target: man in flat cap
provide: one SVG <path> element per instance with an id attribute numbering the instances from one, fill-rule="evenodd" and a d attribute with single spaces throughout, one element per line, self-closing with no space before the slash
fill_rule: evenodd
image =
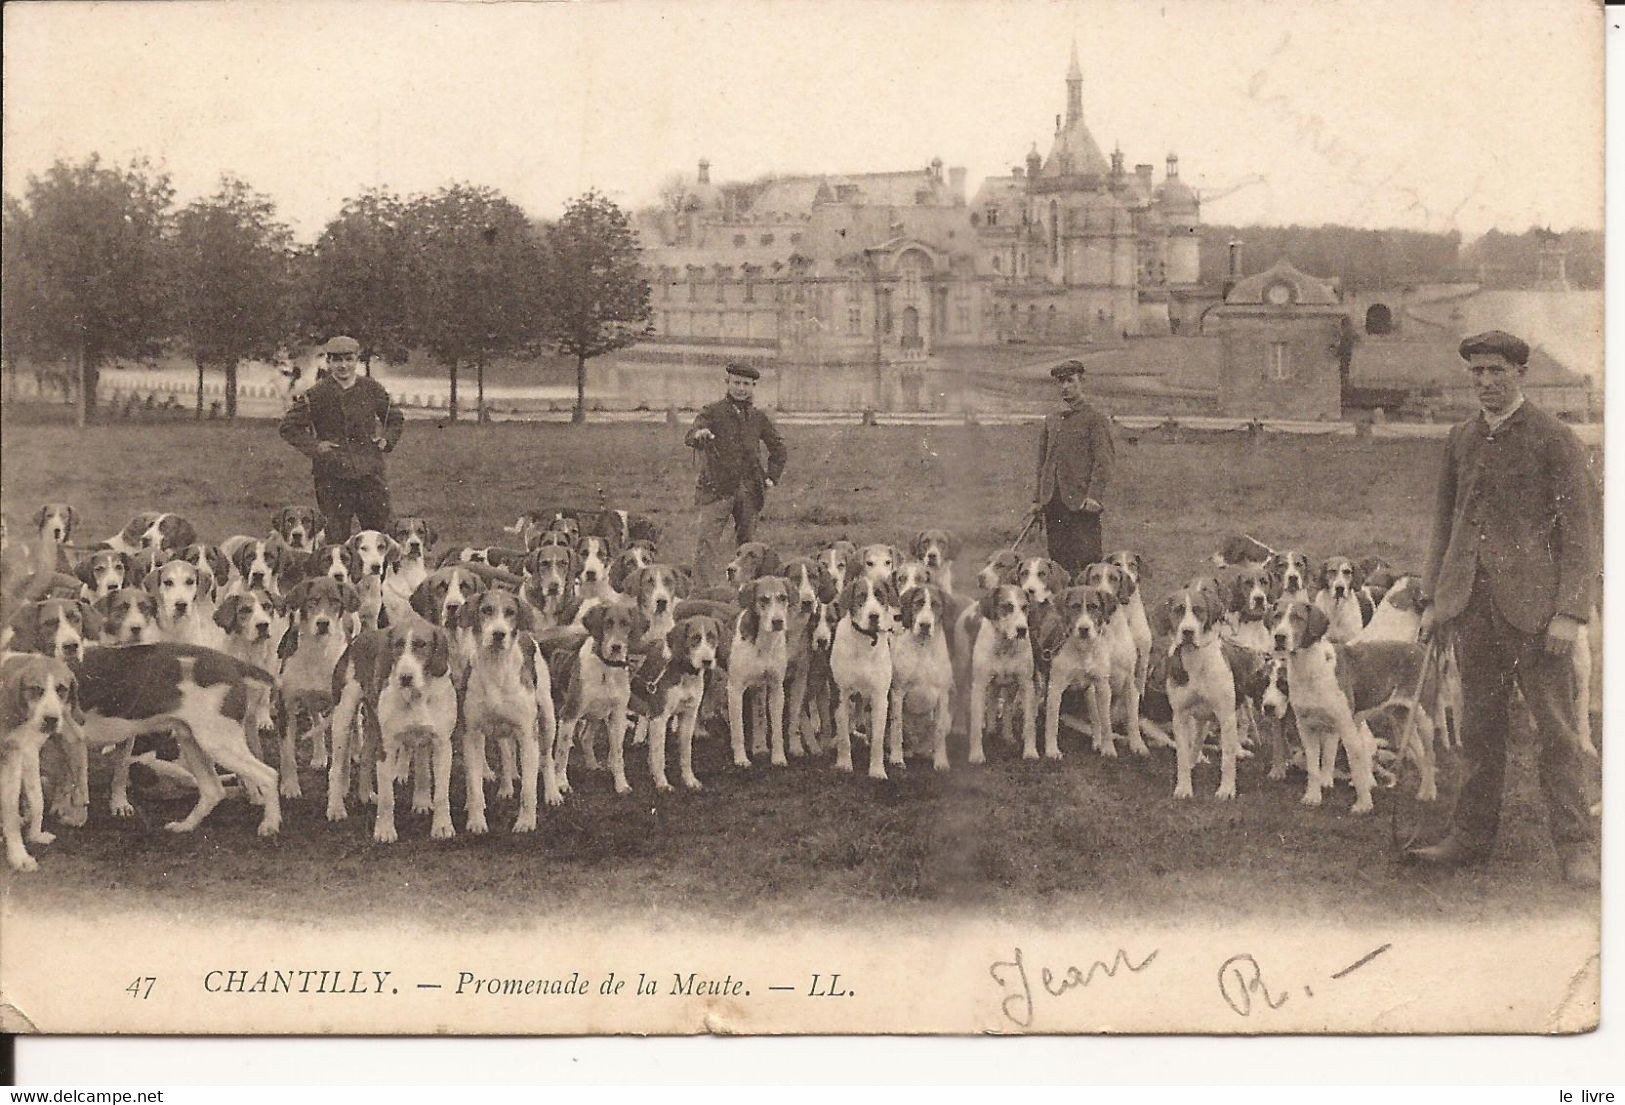
<path id="1" fill-rule="evenodd" d="M 1467 364 L 1481 408 L 1477 416 L 1452 428 L 1447 441 L 1424 580 L 1423 639 L 1444 631 L 1454 640 L 1463 694 L 1461 732 L 1465 771 L 1448 835 L 1435 845 L 1410 850 L 1408 859 L 1431 866 L 1457 866 L 1484 861 L 1494 846 L 1503 794 L 1511 691 L 1515 683 L 1530 708 L 1540 748 L 1538 769 L 1549 825 L 1568 882 L 1595 887 L 1601 869 L 1584 788 L 1582 751 L 1578 735 L 1572 650 L 1595 605 L 1599 547 L 1596 492 L 1582 444 L 1572 430 L 1522 395 L 1530 347 L 1512 334 L 1491 330 L 1463 340 L 1458 353 Z"/>
<path id="2" fill-rule="evenodd" d="M 327 376 L 297 396 L 280 424 L 281 437 L 312 460 L 317 507 L 324 517 L 327 541 L 337 543 L 351 536 L 352 518 L 363 529 L 388 531 L 390 518 L 389 492 L 385 483 L 383 454 L 393 450 L 403 431 L 404 419 L 381 384 L 369 376 L 357 377 L 361 345 L 353 338 L 338 335 L 322 346 Z"/>
<path id="3" fill-rule="evenodd" d="M 725 367 L 727 396 L 701 409 L 684 441 L 704 457 L 696 494 L 699 520 L 694 567 L 695 583 L 702 587 L 721 582 L 722 565 L 737 546 L 752 539 L 754 520 L 765 504 L 765 491 L 774 487 L 781 477 L 788 456 L 783 440 L 769 417 L 752 403 L 760 372 L 749 364 L 728 363 Z M 734 544 L 727 544 L 729 522 L 734 528 Z M 766 466 L 764 471 L 761 454 L 765 446 Z"/>
<path id="4" fill-rule="evenodd" d="M 1043 519 L 1050 558 L 1072 575 L 1102 557 L 1101 521 L 1105 494 L 1115 463 L 1115 447 L 1109 417 L 1086 402 L 1083 395 L 1084 364 L 1070 359 L 1053 368 L 1050 374 L 1057 380 L 1065 409 L 1046 416 L 1041 434 L 1034 506 Z"/>

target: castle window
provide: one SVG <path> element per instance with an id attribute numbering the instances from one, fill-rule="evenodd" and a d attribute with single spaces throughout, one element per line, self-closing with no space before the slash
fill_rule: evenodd
<path id="1" fill-rule="evenodd" d="M 959 333 L 968 333 L 971 329 L 971 313 L 969 303 L 962 299 L 956 303 L 955 322 L 955 330 Z"/>
<path id="2" fill-rule="evenodd" d="M 854 303 L 848 307 L 847 316 L 847 325 L 848 333 L 854 335 L 862 334 L 862 310 L 860 305 Z"/>
<path id="3" fill-rule="evenodd" d="M 997 273 L 1002 273 L 1002 258 L 997 254 L 992 255 L 992 268 Z"/>
<path id="4" fill-rule="evenodd" d="M 997 207 L 990 207 L 986 211 L 986 226 L 991 227 L 997 227 L 999 212 Z"/>
<path id="5" fill-rule="evenodd" d="M 774 235 L 770 233 L 760 235 L 760 244 L 763 246 L 770 246 L 774 244 Z"/>
<path id="6" fill-rule="evenodd" d="M 747 236 L 741 233 L 733 235 L 733 245 L 736 247 L 744 247 L 747 242 Z"/>
<path id="7" fill-rule="evenodd" d="M 790 240 L 791 244 L 799 244 L 802 240 L 802 234 L 799 232 L 795 232 L 790 235 Z"/>
<path id="8" fill-rule="evenodd" d="M 1266 374 L 1270 380 L 1283 381 L 1290 379 L 1292 374 L 1289 347 L 1287 342 L 1269 342 L 1266 347 Z"/>

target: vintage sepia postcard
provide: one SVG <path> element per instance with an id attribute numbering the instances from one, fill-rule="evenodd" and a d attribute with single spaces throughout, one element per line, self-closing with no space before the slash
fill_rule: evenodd
<path id="1" fill-rule="evenodd" d="M 1603 255 L 1603 7 L 1583 0 L 1296 2 L 630 0 L 599 3 L 7 4 L 5 18 L 0 729 L 0 1030 L 44 1034 L 1574 1034 L 1601 1018 Z"/>

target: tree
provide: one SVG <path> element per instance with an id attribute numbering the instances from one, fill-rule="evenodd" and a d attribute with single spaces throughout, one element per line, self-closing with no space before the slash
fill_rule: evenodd
<path id="1" fill-rule="evenodd" d="M 30 176 L 22 199 L 5 197 L 6 261 L 3 272 L 6 356 L 65 357 L 72 359 L 79 397 L 78 424 L 84 426 L 94 411 L 102 363 L 112 358 L 154 354 L 166 330 L 163 266 L 173 193 L 168 176 L 137 159 L 125 167 L 106 165 L 94 154 L 82 163 L 57 162 L 42 176 Z"/>
<path id="2" fill-rule="evenodd" d="M 417 259 L 409 298 L 412 322 L 410 337 L 450 370 L 450 418 L 458 418 L 458 366 L 472 363 L 477 370 L 479 420 L 485 420 L 483 384 L 485 366 L 494 358 L 523 351 L 535 338 L 538 306 L 539 245 L 523 210 L 493 189 L 460 184 L 414 199 L 406 209 L 407 238 Z"/>
<path id="3" fill-rule="evenodd" d="M 558 351 L 575 357 L 577 366 L 577 403 L 571 420 L 578 423 L 586 421 L 585 392 L 586 360 L 632 344 L 649 332 L 650 289 L 640 270 L 640 245 L 624 211 L 597 191 L 589 191 L 568 204 L 562 218 L 546 230 L 547 277 L 543 284 L 543 330 Z"/>
<path id="4" fill-rule="evenodd" d="M 299 320 L 304 337 L 315 344 L 340 333 L 356 338 L 362 348 L 362 359 L 369 372 L 373 356 L 399 361 L 407 357 L 410 338 L 410 301 L 416 261 L 408 241 L 407 206 L 401 198 L 385 189 L 373 189 L 346 201 L 339 215 L 327 224 L 313 249 L 301 261 Z"/>
<path id="5" fill-rule="evenodd" d="M 197 365 L 197 418 L 203 418 L 204 368 L 211 363 L 223 367 L 225 377 L 225 411 L 227 418 L 236 418 L 238 370 L 243 359 L 271 359 L 287 335 L 290 323 L 292 234 L 289 228 L 276 220 L 274 202 L 227 174 L 215 195 L 191 203 L 177 215 L 170 253 L 171 302 L 176 336 Z"/>

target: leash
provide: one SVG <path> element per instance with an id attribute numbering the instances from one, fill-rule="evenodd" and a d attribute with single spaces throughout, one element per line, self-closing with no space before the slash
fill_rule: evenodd
<path id="1" fill-rule="evenodd" d="M 1435 630 L 1422 659 L 1409 698 L 1412 705 L 1407 711 L 1407 718 L 1396 755 L 1402 760 L 1406 749 L 1415 743 L 1419 723 L 1415 712 L 1422 708 L 1420 700 L 1421 691 L 1431 668 L 1436 680 L 1442 676 L 1441 668 L 1445 635 L 1449 630 L 1441 628 Z M 1404 841 L 1400 840 L 1398 821 L 1398 802 L 1390 802 L 1390 842 L 1396 856 L 1402 856 L 1412 848 L 1421 837 L 1420 823 L 1414 825 Z M 1442 716 L 1435 724 L 1444 725 Z"/>
<path id="2" fill-rule="evenodd" d="M 1009 551 L 1015 551 L 1041 517 L 1042 509 L 1036 507 L 1026 515 L 1024 523 L 1009 547 Z"/>

